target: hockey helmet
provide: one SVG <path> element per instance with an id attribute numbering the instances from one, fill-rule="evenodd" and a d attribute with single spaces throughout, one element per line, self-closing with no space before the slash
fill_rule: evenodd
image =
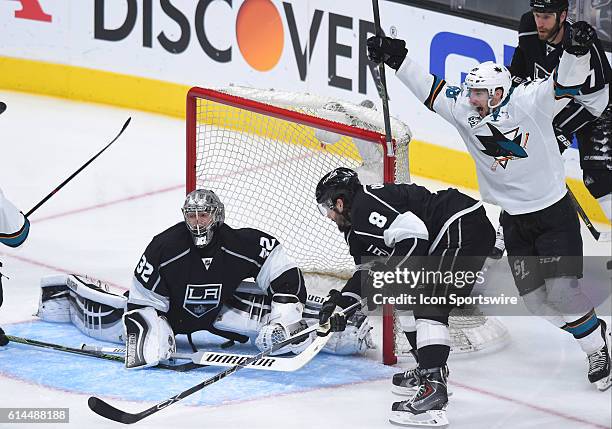
<path id="1" fill-rule="evenodd" d="M 194 244 L 198 247 L 203 247 L 209 244 L 212 240 L 215 230 L 224 223 L 225 215 L 224 205 L 218 197 L 212 190 L 204 189 L 196 189 L 187 195 L 183 205 L 182 210 L 186 226 L 193 236 Z"/>
<path id="2" fill-rule="evenodd" d="M 511 74 L 505 66 L 495 63 L 491 61 L 487 61 L 478 65 L 469 72 L 465 79 L 464 86 L 469 89 L 487 89 L 489 98 L 488 105 L 492 109 L 502 104 L 507 97 L 511 88 L 512 80 Z M 499 103 L 492 105 L 491 100 L 497 88 L 503 88 L 503 95 Z"/>
<path id="3" fill-rule="evenodd" d="M 569 0 L 530 0 L 530 6 L 533 12 L 552 13 L 562 12 L 563 11 L 568 10 L 569 4 Z"/>
<path id="4" fill-rule="evenodd" d="M 359 180 L 358 175 L 355 171 L 345 167 L 339 167 L 326 174 L 322 177 L 317 185 L 315 195 L 321 214 L 326 215 L 328 210 L 333 208 L 337 198 L 342 197 L 346 206 L 349 207 L 356 190 L 361 184 Z"/>

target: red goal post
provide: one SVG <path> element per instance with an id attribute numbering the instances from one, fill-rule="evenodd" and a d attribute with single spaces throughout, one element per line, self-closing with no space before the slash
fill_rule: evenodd
<path id="1" fill-rule="evenodd" d="M 396 182 L 396 154 L 397 150 L 395 138 L 392 147 L 388 147 L 384 132 L 360 128 L 342 123 L 333 121 L 304 112 L 281 107 L 242 97 L 218 90 L 195 87 L 190 89 L 187 96 L 186 115 L 186 134 L 187 138 L 186 157 L 186 192 L 195 189 L 198 182 L 199 161 L 198 156 L 198 145 L 206 145 L 206 138 L 201 137 L 200 126 L 205 125 L 225 127 L 232 129 L 237 126 L 230 119 L 221 117 L 225 111 L 229 117 L 234 117 L 233 109 L 251 112 L 255 114 L 278 119 L 282 123 L 286 121 L 312 128 L 366 141 L 379 146 L 382 152 L 382 169 L 384 182 L 389 183 Z M 388 364 L 394 364 L 397 359 L 395 353 L 394 324 L 393 307 L 385 304 L 383 311 L 383 363 Z M 221 114 L 202 115 L 204 111 L 213 111 Z M 224 106 L 222 109 L 209 106 Z M 314 195 L 314 187 L 310 192 Z M 233 225 L 238 227 L 246 225 Z"/>

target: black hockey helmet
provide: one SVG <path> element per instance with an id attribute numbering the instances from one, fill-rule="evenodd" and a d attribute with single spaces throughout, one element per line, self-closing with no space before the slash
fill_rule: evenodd
<path id="1" fill-rule="evenodd" d="M 562 12 L 563 11 L 568 10 L 569 4 L 568 0 L 530 0 L 530 6 L 533 12 L 552 13 Z"/>
<path id="2" fill-rule="evenodd" d="M 344 167 L 339 167 L 324 175 L 317 185 L 315 194 L 317 203 L 321 206 L 328 208 L 332 208 L 337 198 L 342 197 L 344 201 L 345 205 L 349 206 L 356 191 L 361 184 L 359 180 L 358 175 L 354 170 Z"/>

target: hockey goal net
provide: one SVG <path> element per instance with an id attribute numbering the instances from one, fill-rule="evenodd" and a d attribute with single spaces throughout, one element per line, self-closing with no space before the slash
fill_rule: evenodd
<path id="1" fill-rule="evenodd" d="M 214 189 L 226 206 L 226 222 L 233 227 L 255 227 L 276 236 L 306 274 L 347 279 L 356 268 L 343 238 L 332 222 L 319 214 L 314 197 L 315 186 L 324 174 L 340 166 L 357 170 L 363 183 L 409 183 L 408 145 L 411 138 L 410 127 L 398 120 L 391 118 L 393 145 L 386 145 L 383 118 L 370 100 L 355 104 L 317 95 L 240 87 L 208 89 L 194 87 L 187 95 L 187 158 L 186 179 L 187 193 L 199 186 Z M 400 319 L 389 305 L 383 311 L 382 344 L 383 362 L 392 364 L 409 349 L 400 325 Z M 482 316 L 464 316 L 460 333 L 451 325 L 452 336 L 457 342 L 452 349 L 466 352 L 475 338 L 470 332 L 487 327 L 488 319 Z M 487 336 L 480 335 L 476 340 L 481 341 Z"/>

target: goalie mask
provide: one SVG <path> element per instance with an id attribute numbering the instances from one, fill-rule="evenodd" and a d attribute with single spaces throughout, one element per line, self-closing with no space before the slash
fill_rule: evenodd
<path id="1" fill-rule="evenodd" d="M 218 197 L 212 190 L 202 189 L 197 189 L 188 194 L 185 200 L 182 210 L 186 226 L 193 236 L 194 244 L 198 247 L 205 247 L 212 241 L 215 230 L 224 223 L 224 205 Z"/>
<path id="2" fill-rule="evenodd" d="M 487 105 L 492 109 L 501 105 L 509 94 L 512 82 L 512 78 L 510 73 L 506 67 L 500 64 L 497 64 L 491 61 L 487 61 L 473 68 L 468 74 L 465 79 L 464 86 L 468 91 L 466 95 L 469 95 L 469 90 L 476 89 L 486 89 L 488 93 L 488 100 Z M 503 94 L 499 102 L 494 105 L 491 102 L 497 88 L 503 88 Z"/>

